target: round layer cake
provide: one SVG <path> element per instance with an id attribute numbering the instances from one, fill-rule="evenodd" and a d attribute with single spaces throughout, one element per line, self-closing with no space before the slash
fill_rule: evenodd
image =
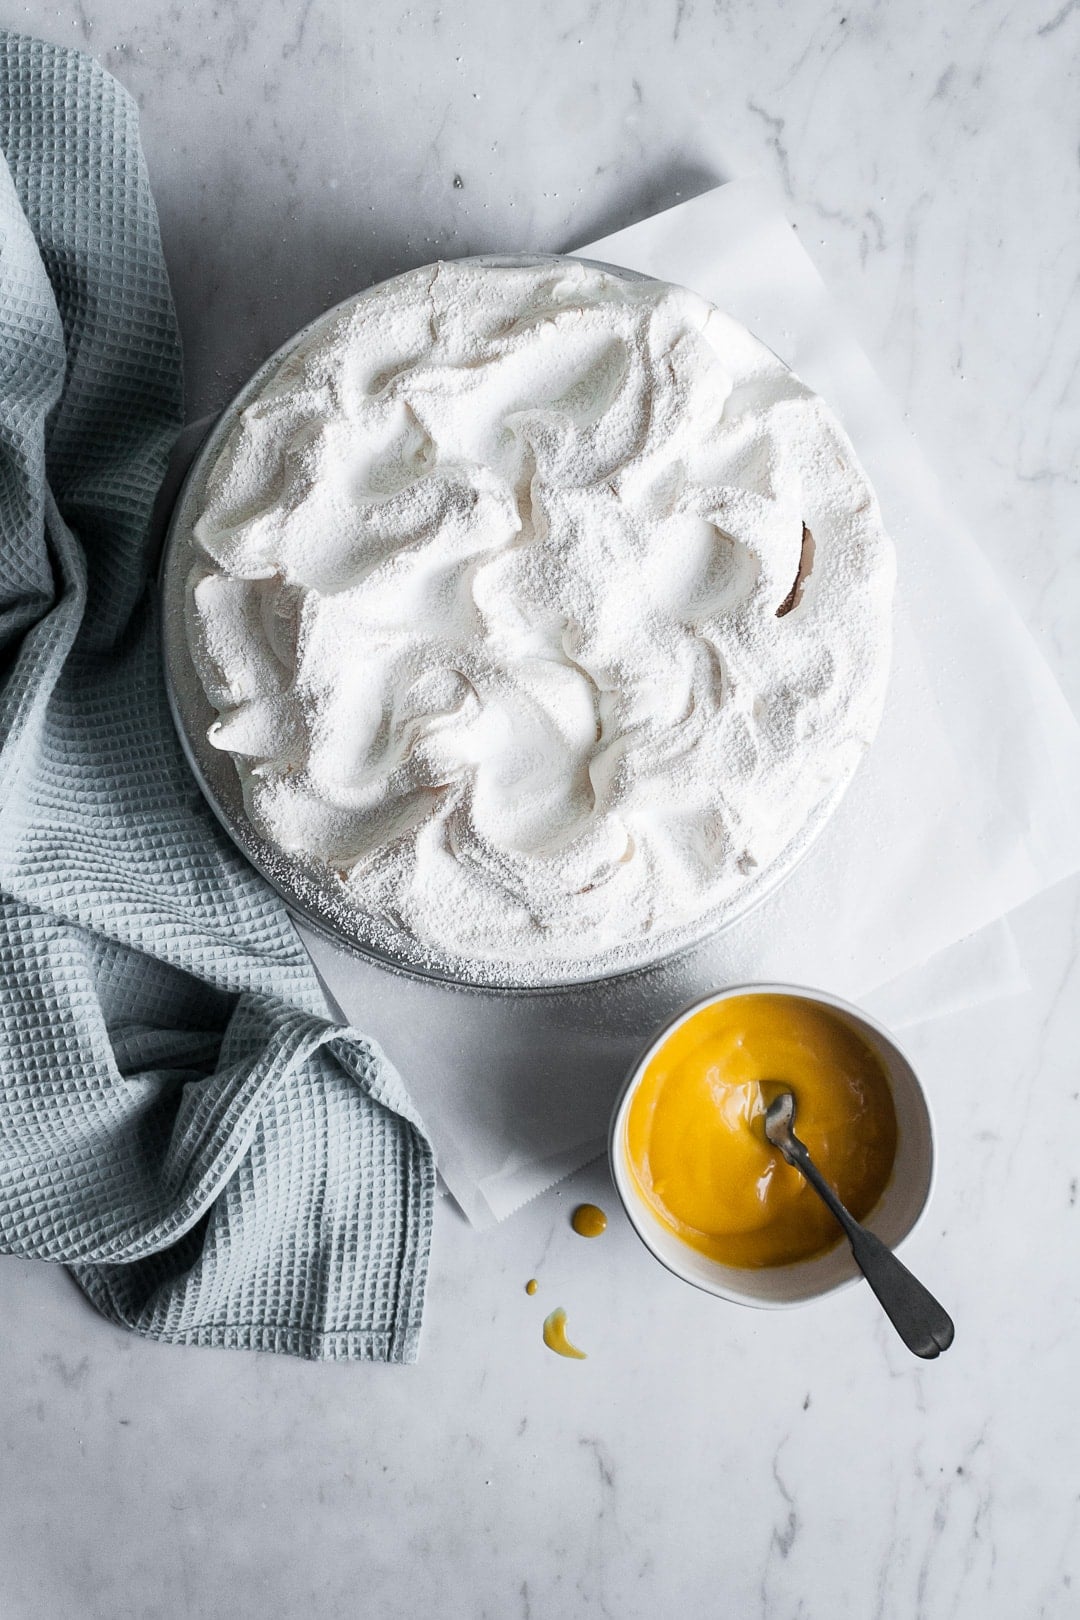
<path id="1" fill-rule="evenodd" d="M 543 984 L 641 966 L 697 938 L 744 907 L 836 805 L 878 727 L 888 667 L 894 559 L 871 488 L 831 411 L 743 327 L 689 291 L 563 259 L 516 267 L 464 260 L 406 273 L 330 313 L 290 350 L 234 421 L 204 482 L 184 609 L 192 662 L 216 717 L 208 739 L 235 760 L 247 816 L 262 841 L 323 889 L 332 880 L 334 919 L 347 934 L 410 963 L 502 983 Z"/>

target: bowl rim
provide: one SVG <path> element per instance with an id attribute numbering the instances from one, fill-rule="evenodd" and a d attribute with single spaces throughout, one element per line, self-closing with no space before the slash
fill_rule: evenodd
<path id="1" fill-rule="evenodd" d="M 890 1246 L 896 1251 L 908 1242 L 923 1222 L 937 1186 L 937 1140 L 935 1123 L 927 1092 L 911 1058 L 886 1026 L 863 1008 L 831 992 L 804 985 L 769 981 L 746 981 L 708 993 L 678 1010 L 656 1033 L 633 1064 L 621 1086 L 611 1112 L 607 1140 L 607 1160 L 612 1183 L 632 1230 L 653 1259 L 679 1280 L 725 1302 L 762 1310 L 787 1310 L 811 1305 L 855 1286 L 863 1280 L 858 1269 L 808 1295 L 795 1298 L 765 1298 L 741 1291 L 718 1279 L 713 1283 L 682 1269 L 656 1247 L 650 1237 L 650 1217 L 640 1196 L 633 1190 L 629 1172 L 619 1148 L 624 1121 L 632 1095 L 652 1058 L 678 1027 L 704 1008 L 740 995 L 781 995 L 814 1002 L 851 1016 L 867 1027 L 909 1071 L 925 1114 L 927 1167 L 925 1192 L 920 1205 L 903 1236 Z M 812 1256 L 784 1267 L 765 1268 L 771 1272 L 794 1269 L 818 1257 Z M 870 1215 L 879 1207 L 892 1181 L 891 1175 Z M 892 1074 L 886 1069 L 890 1094 L 895 1098 Z M 746 1267 L 749 1277 L 757 1273 Z M 687 1245 L 688 1254 L 697 1253 Z"/>

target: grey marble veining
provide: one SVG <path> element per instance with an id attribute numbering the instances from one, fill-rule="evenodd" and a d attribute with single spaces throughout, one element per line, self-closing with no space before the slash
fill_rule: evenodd
<path id="1" fill-rule="evenodd" d="M 720 1614 L 769 1620 L 1031 1620 L 1079 1613 L 1080 1410 L 1074 1397 L 1080 1294 L 1079 899 L 1071 886 L 1028 906 L 1017 925 L 1032 995 L 926 1025 L 910 1042 L 936 1097 L 942 1164 L 933 1210 L 909 1256 L 957 1316 L 957 1346 L 937 1365 L 913 1364 L 860 1292 L 792 1314 L 727 1309 L 660 1272 L 619 1220 L 596 1244 L 573 1237 L 565 1217 L 580 1196 L 612 1199 L 599 1167 L 481 1236 L 441 1209 L 421 1361 L 415 1369 L 332 1366 L 149 1346 L 99 1321 L 60 1271 L 0 1261 L 0 1613 L 8 1620 L 394 1615 L 621 1617 Z M 1077 613 L 1080 166 L 1076 163 L 1075 84 L 1080 8 L 1067 0 L 943 0 L 934 7 L 753 0 L 514 5 L 144 0 L 9 6 L 2 21 L 93 50 L 136 94 L 186 342 L 190 415 L 213 410 L 278 342 L 325 306 L 379 276 L 447 252 L 573 246 L 734 173 L 764 173 L 782 185 L 798 228 L 1072 695 L 1080 701 Z M 540 1320 L 558 1302 L 590 1360 L 562 1363 L 540 1345 Z"/>

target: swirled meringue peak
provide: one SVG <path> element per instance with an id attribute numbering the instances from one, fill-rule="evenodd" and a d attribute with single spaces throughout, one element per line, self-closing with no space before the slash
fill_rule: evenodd
<path id="1" fill-rule="evenodd" d="M 887 672 L 894 562 L 875 499 L 843 431 L 824 403 L 739 324 L 687 290 L 560 259 L 519 267 L 464 260 L 410 272 L 350 301 L 307 331 L 237 417 L 209 474 L 195 536 L 185 615 L 194 666 L 216 716 L 209 738 L 234 758 L 252 826 L 286 860 L 333 883 L 339 925 L 411 963 L 507 983 L 546 984 L 640 965 L 678 948 L 742 908 L 836 805 L 878 725 Z"/>

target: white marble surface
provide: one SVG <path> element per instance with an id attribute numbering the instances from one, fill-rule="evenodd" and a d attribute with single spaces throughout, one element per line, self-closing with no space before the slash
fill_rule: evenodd
<path id="1" fill-rule="evenodd" d="M 908 1254 L 955 1311 L 959 1338 L 946 1359 L 925 1368 L 906 1357 L 860 1291 L 798 1313 L 765 1316 L 725 1307 L 685 1289 L 652 1264 L 621 1222 L 593 1244 L 573 1237 L 565 1216 L 582 1193 L 611 1202 L 599 1167 L 481 1236 L 443 1208 L 436 1238 L 421 1364 L 411 1369 L 331 1365 L 149 1346 L 98 1320 L 60 1271 L 11 1260 L 0 1263 L 0 1605 L 5 1620 L 391 1615 L 528 1616 L 762 1615 L 767 1620 L 1009 1620 L 1080 1613 L 1080 1406 L 1077 1401 L 1080 1135 L 1078 892 L 1070 884 L 1028 907 L 1017 924 L 1031 995 L 926 1025 L 910 1038 L 936 1102 L 942 1162 L 933 1212 Z M 1080 23 L 1077 0 L 863 7 L 763 0 L 544 6 L 282 3 L 146 1 L 81 0 L 5 8 L 0 20 L 92 49 L 136 92 L 186 339 L 192 415 L 221 403 L 252 365 L 300 322 L 376 274 L 445 253 L 488 247 L 566 247 L 738 171 L 778 179 L 805 240 L 1002 572 L 1074 702 L 1080 700 L 1077 444 L 1080 357 L 1075 79 Z M 562 1363 L 540 1345 L 540 1319 L 558 1301 L 591 1359 Z"/>

